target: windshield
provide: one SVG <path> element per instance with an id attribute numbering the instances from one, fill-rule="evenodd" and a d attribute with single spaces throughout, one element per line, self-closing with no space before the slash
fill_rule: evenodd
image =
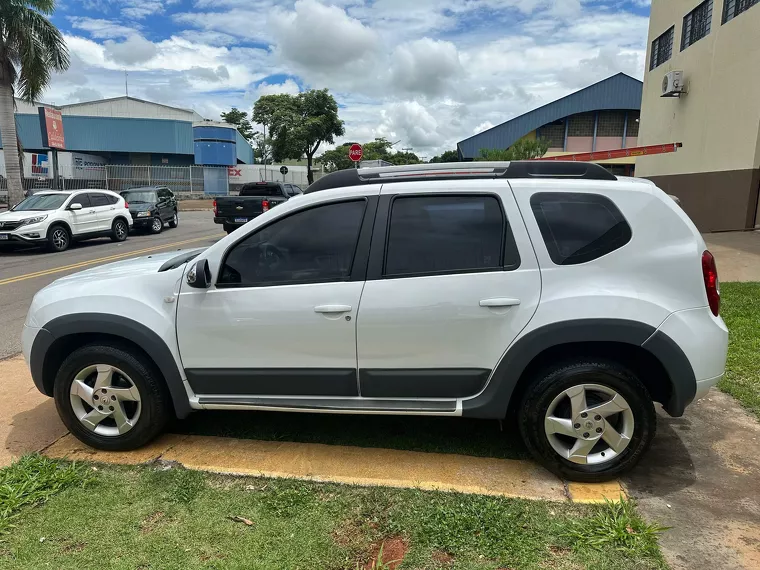
<path id="1" fill-rule="evenodd" d="M 41 211 L 54 210 L 60 208 L 69 197 L 69 194 L 37 194 L 27 198 L 21 202 L 12 209 L 14 211 Z"/>
<path id="2" fill-rule="evenodd" d="M 158 201 L 156 193 L 153 191 L 125 191 L 121 192 L 121 196 L 129 203 L 155 203 Z"/>

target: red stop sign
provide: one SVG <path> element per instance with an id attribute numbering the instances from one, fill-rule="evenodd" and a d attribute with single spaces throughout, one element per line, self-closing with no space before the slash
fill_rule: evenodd
<path id="1" fill-rule="evenodd" d="M 355 143 L 350 147 L 349 152 L 349 157 L 352 161 L 357 162 L 362 160 L 363 154 L 363 149 L 361 145 Z"/>

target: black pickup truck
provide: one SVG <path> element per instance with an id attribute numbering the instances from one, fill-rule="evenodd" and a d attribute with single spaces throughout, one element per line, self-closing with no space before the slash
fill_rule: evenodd
<path id="1" fill-rule="evenodd" d="M 214 223 L 222 224 L 225 231 L 230 233 L 241 226 L 275 206 L 282 203 L 295 196 L 302 194 L 301 188 L 295 185 L 281 182 L 260 182 L 247 184 L 242 187 L 238 196 L 219 197 L 215 199 L 213 204 L 214 214 Z"/>

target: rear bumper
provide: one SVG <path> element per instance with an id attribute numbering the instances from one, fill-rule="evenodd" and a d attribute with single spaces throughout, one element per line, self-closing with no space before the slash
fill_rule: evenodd
<path id="1" fill-rule="evenodd" d="M 706 396 L 711 388 L 723 379 L 724 375 L 722 373 L 721 375 L 705 380 L 697 381 L 697 387 L 696 394 L 694 400 L 698 400 Z"/>
<path id="2" fill-rule="evenodd" d="M 254 214 L 256 215 L 242 216 L 247 218 L 246 222 L 235 222 L 235 217 L 214 217 L 214 222 L 217 224 L 224 224 L 224 225 L 237 228 L 237 227 L 241 227 L 248 221 L 250 221 L 262 214 Z"/>

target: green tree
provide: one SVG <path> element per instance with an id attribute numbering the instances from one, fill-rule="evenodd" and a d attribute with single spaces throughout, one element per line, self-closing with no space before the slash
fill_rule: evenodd
<path id="1" fill-rule="evenodd" d="M 51 71 L 62 72 L 69 67 L 69 54 L 60 31 L 46 17 L 55 12 L 55 0 L 0 0 L 0 135 L 2 139 L 10 204 L 16 204 L 23 199 L 22 173 L 19 163 L 18 143 L 14 111 L 15 107 L 14 96 L 18 95 L 26 101 L 33 102 L 49 84 Z"/>
<path id="2" fill-rule="evenodd" d="M 524 138 L 516 142 L 509 148 L 505 150 L 497 149 L 481 149 L 481 156 L 475 160 L 482 161 L 505 161 L 528 160 L 539 158 L 544 156 L 548 150 L 550 144 L 544 139 L 537 139 L 531 140 Z"/>
<path id="3" fill-rule="evenodd" d="M 268 126 L 272 142 L 272 152 L 274 160 L 307 158 L 308 184 L 313 182 L 312 168 L 314 156 L 323 143 L 334 143 L 334 137 L 344 135 L 344 122 L 339 118 L 337 102 L 327 89 L 306 91 L 295 96 L 286 94 L 261 97 L 254 106 L 253 115 L 254 121 Z"/>
<path id="4" fill-rule="evenodd" d="M 323 164 L 325 171 L 329 173 L 354 167 L 354 163 L 348 156 L 350 146 L 355 143 L 346 143 L 331 150 L 325 152 L 316 160 L 320 163 Z"/>
<path id="5" fill-rule="evenodd" d="M 429 161 L 432 163 L 440 163 L 459 162 L 459 156 L 457 150 L 449 150 L 451 151 L 446 151 L 439 156 L 435 156 L 434 158 Z"/>
<path id="6" fill-rule="evenodd" d="M 250 142 L 252 142 L 255 133 L 248 118 L 247 112 L 238 110 L 236 107 L 232 107 L 230 111 L 221 113 L 221 117 L 224 122 L 230 124 L 235 125 L 237 129 L 244 138 Z"/>

